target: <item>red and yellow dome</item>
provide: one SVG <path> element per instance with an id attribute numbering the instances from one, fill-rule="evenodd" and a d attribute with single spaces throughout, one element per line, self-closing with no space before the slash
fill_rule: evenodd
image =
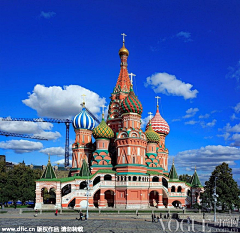
<path id="1" fill-rule="evenodd" d="M 158 108 L 157 111 L 155 115 L 151 120 L 151 125 L 153 130 L 158 133 L 168 135 L 170 131 L 170 128 L 168 124 L 162 117 L 160 114 Z M 146 131 L 148 129 L 149 123 L 148 123 L 146 127 Z"/>
<path id="2" fill-rule="evenodd" d="M 130 92 L 128 96 L 122 101 L 121 106 L 121 112 L 124 113 L 136 113 L 140 115 L 141 115 L 143 110 L 141 102 L 139 101 L 132 88 L 132 85 L 130 88 Z"/>

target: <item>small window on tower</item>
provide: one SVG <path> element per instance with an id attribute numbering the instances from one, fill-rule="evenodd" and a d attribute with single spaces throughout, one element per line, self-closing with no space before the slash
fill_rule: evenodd
<path id="1" fill-rule="evenodd" d="M 133 157 L 133 164 L 135 164 L 135 157 Z"/>
<path id="2" fill-rule="evenodd" d="M 104 147 L 104 142 L 103 144 L 103 149 Z"/>

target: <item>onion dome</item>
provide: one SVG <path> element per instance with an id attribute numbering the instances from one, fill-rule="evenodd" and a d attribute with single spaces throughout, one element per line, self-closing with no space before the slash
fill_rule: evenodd
<path id="1" fill-rule="evenodd" d="M 79 128 L 83 129 L 87 129 L 91 130 L 95 127 L 96 123 L 92 116 L 89 114 L 85 107 L 85 105 L 83 102 L 83 107 L 81 112 L 77 115 L 74 117 L 73 121 L 73 125 L 74 129 L 79 129 Z"/>
<path id="2" fill-rule="evenodd" d="M 109 139 L 114 137 L 114 133 L 112 129 L 108 126 L 104 120 L 104 118 L 103 116 L 101 123 L 95 128 L 94 128 L 93 132 L 93 136 L 95 139 L 100 138 L 107 138 Z"/>
<path id="3" fill-rule="evenodd" d="M 129 56 L 129 52 L 125 46 L 125 44 L 123 41 L 123 46 L 122 47 L 119 51 L 119 56 L 120 56 L 124 55 Z"/>
<path id="4" fill-rule="evenodd" d="M 142 110 L 143 111 L 141 102 L 139 101 L 132 88 L 132 85 L 130 88 L 130 92 L 128 96 L 122 101 L 121 105 L 121 109 L 122 113 L 136 113 L 140 115 L 142 114 Z"/>
<path id="5" fill-rule="evenodd" d="M 170 129 L 168 123 L 164 120 L 160 114 L 158 107 L 157 106 L 157 111 L 155 115 L 151 120 L 152 129 L 156 132 L 162 134 L 168 135 L 170 131 Z M 149 126 L 149 122 L 146 127 L 146 130 Z"/>
<path id="6" fill-rule="evenodd" d="M 147 138 L 148 143 L 159 143 L 160 139 L 160 138 L 159 134 L 155 132 L 152 128 L 151 123 L 150 123 L 146 131 L 145 130 L 145 134 Z"/>

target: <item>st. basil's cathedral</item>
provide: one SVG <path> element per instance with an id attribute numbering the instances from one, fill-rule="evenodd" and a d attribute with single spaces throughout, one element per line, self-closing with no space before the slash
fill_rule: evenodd
<path id="1" fill-rule="evenodd" d="M 125 46 L 125 42 L 123 39 L 123 47 L 119 50 L 120 62 L 120 72 L 115 86 L 110 98 L 107 120 L 105 122 L 103 113 L 101 122 L 98 126 L 92 115 L 85 109 L 85 101 L 80 113 L 73 118 L 73 125 L 76 136 L 75 141 L 72 145 L 72 165 L 68 177 L 62 178 L 57 178 L 54 170 L 49 160 L 41 179 L 36 181 L 36 202 L 35 209 L 48 209 L 52 207 L 60 209 L 74 208 L 75 209 L 92 208 L 108 208 L 106 207 L 132 209 L 192 207 L 195 203 L 199 203 L 200 193 L 203 189 L 195 168 L 190 184 L 179 180 L 174 163 L 173 161 L 170 171 L 168 173 L 168 150 L 165 144 L 165 138 L 169 134 L 170 130 L 168 123 L 164 120 L 160 113 L 158 103 L 155 116 L 148 122 L 145 133 L 141 128 L 141 116 L 143 109 L 140 101 L 134 92 L 132 82 L 129 77 L 127 61 L 129 52 Z M 44 198 L 45 193 L 49 194 L 48 199 Z M 93 135 L 95 142 L 91 141 Z"/>

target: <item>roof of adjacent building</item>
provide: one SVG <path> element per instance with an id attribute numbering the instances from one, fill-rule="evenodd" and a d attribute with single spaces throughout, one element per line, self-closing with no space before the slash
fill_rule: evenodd
<path id="1" fill-rule="evenodd" d="M 174 160 L 171 168 L 171 169 L 169 173 L 169 177 L 170 181 L 178 180 L 178 177 L 174 163 Z"/>

